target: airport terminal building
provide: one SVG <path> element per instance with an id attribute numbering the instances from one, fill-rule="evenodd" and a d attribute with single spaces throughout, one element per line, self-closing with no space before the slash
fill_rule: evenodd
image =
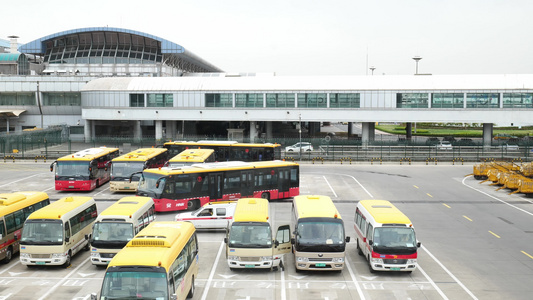
<path id="1" fill-rule="evenodd" d="M 285 125 L 307 123 L 310 134 L 320 131 L 320 122 L 358 122 L 363 124 L 362 141 L 371 141 L 374 137 L 374 122 L 400 122 L 409 124 L 414 122 L 473 123 L 483 124 L 485 141 L 490 141 L 493 125 L 531 124 L 533 117 L 533 75 L 447 75 L 357 76 L 276 76 L 272 74 L 228 74 L 177 44 L 150 34 L 119 28 L 100 27 L 69 30 L 50 35 L 19 46 L 18 53 L 2 53 L 0 48 L 0 132 L 17 131 L 29 128 L 63 125 L 88 140 L 96 136 L 153 136 L 157 139 L 178 139 L 185 134 L 204 134 L 216 132 L 222 135 L 242 135 L 252 138 L 277 136 Z"/>

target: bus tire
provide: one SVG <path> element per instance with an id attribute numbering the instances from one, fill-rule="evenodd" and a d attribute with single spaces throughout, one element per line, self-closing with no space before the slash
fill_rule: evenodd
<path id="1" fill-rule="evenodd" d="M 363 254 L 362 250 L 359 245 L 358 239 L 356 240 L 358 253 L 361 257 Z"/>
<path id="2" fill-rule="evenodd" d="M 87 239 L 87 243 L 84 247 L 83 250 L 88 251 L 90 250 L 90 242 L 89 242 L 91 238 L 90 235 L 88 241 Z"/>
<path id="3" fill-rule="evenodd" d="M 270 200 L 270 194 L 267 192 L 265 192 L 261 194 L 261 198 L 265 199 Z"/>
<path id="4" fill-rule="evenodd" d="M 13 250 L 11 246 L 6 250 L 5 257 L 3 260 L 3 262 L 7 264 L 8 263 L 11 261 L 13 253 Z"/>
<path id="5" fill-rule="evenodd" d="M 198 200 L 190 200 L 187 202 L 187 206 L 188 210 L 195 210 L 199 208 L 200 208 L 200 201 Z"/>
<path id="6" fill-rule="evenodd" d="M 195 290 L 195 284 L 194 277 L 193 275 L 192 280 L 191 287 L 187 295 L 187 297 L 188 299 L 193 298 Z"/>
<path id="7" fill-rule="evenodd" d="M 71 253 L 69 250 L 67 256 L 65 263 L 63 265 L 64 268 L 68 268 L 70 266 L 71 262 Z"/>

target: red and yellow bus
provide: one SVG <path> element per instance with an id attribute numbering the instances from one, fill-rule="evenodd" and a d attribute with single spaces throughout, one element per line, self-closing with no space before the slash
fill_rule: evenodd
<path id="1" fill-rule="evenodd" d="M 228 161 L 269 161 L 281 159 L 281 145 L 276 143 L 240 143 L 236 141 L 176 141 L 164 143 L 164 147 L 168 149 L 171 157 L 187 149 L 213 149 L 215 152 L 215 160 L 219 162 Z"/>
<path id="2" fill-rule="evenodd" d="M 136 176 L 130 180 L 130 176 L 147 168 L 156 168 L 163 167 L 168 160 L 168 151 L 164 148 L 141 148 L 118 157 L 114 158 L 111 163 L 111 169 L 110 190 L 114 192 L 120 191 L 123 192 L 136 192 L 139 178 Z"/>
<path id="3" fill-rule="evenodd" d="M 138 188 L 137 195 L 150 197 L 154 199 L 157 212 L 196 209 L 211 201 L 227 201 L 247 197 L 253 198 L 282 199 L 299 195 L 299 167 L 297 163 L 281 161 L 249 162 L 235 162 L 221 162 L 198 164 L 192 166 L 177 168 L 146 169 L 142 173 Z"/>
<path id="4" fill-rule="evenodd" d="M 119 148 L 112 148 L 101 147 L 99 148 L 90 148 L 59 158 L 49 166 L 52 172 L 56 164 L 55 181 L 55 189 L 61 191 L 91 191 L 110 180 L 110 170 L 109 166 L 112 159 L 119 156 Z"/>
<path id="5" fill-rule="evenodd" d="M 0 260 L 2 260 L 6 263 L 10 261 L 14 253 L 19 252 L 19 242 L 21 237 L 23 225 L 25 221 L 31 213 L 51 203 L 47 194 L 43 192 L 24 191 L 20 192 L 0 194 Z"/>

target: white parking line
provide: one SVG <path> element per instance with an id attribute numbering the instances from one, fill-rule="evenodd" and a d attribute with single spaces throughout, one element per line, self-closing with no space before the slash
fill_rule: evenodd
<path id="1" fill-rule="evenodd" d="M 18 180 L 10 182 L 6 184 L 0 185 L 0 187 L 11 185 L 14 183 L 26 180 L 29 178 L 37 176 L 44 174 L 47 174 L 45 173 L 38 173 L 40 174 L 35 174 Z"/>
<path id="2" fill-rule="evenodd" d="M 443 292 L 435 283 L 423 269 L 418 265 L 417 269 L 422 273 L 425 278 L 426 276 L 426 278 L 436 291 L 440 294 L 442 298 L 448 300 L 447 296 L 443 293 Z"/>
<path id="3" fill-rule="evenodd" d="M 52 287 L 43 295 L 37 300 L 42 300 L 46 298 L 49 295 L 58 287 L 62 284 L 68 279 L 70 279 L 69 277 L 74 273 L 78 271 L 78 269 L 79 269 L 88 262 L 89 262 L 90 258 L 89 256 L 87 259 L 83 261 L 80 265 L 73 270 L 64 277 L 57 283 Z"/>
<path id="4" fill-rule="evenodd" d="M 211 271 L 207 282 L 203 293 L 201 299 L 202 300 L 203 300 L 207 299 L 207 295 L 209 291 L 210 286 L 214 276 L 215 271 L 223 249 L 224 249 L 225 244 L 224 241 L 222 241 L 217 255 Z"/>
<path id="5" fill-rule="evenodd" d="M 334 195 L 336 199 L 338 197 L 333 188 L 328 181 L 324 175 L 323 177 L 324 179 L 332 192 Z"/>
<path id="6" fill-rule="evenodd" d="M 365 300 L 364 294 L 363 293 L 361 289 L 353 271 L 350 265 L 352 264 L 350 262 L 347 255 L 345 258 L 345 260 L 346 266 L 349 272 L 353 282 L 355 285 L 358 293 L 361 300 Z"/>

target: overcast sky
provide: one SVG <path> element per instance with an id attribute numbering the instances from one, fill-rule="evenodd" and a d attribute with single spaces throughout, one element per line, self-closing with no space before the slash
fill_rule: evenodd
<path id="1" fill-rule="evenodd" d="M 414 56 L 420 56 L 419 73 L 444 74 L 506 74 L 533 73 L 533 39 L 531 14 L 533 10 L 533 0 L 521 0 L 321 0 L 204 0 L 145 1 L 99 0 L 84 1 L 48 0 L 10 1 L 9 12 L 3 11 L 0 38 L 5 39 L 10 35 L 18 35 L 21 44 L 55 33 L 71 29 L 104 26 L 123 28 L 144 32 L 172 41 L 227 72 L 274 72 L 278 75 L 370 75 L 369 67 L 375 66 L 374 75 L 402 75 L 415 73 Z"/>

